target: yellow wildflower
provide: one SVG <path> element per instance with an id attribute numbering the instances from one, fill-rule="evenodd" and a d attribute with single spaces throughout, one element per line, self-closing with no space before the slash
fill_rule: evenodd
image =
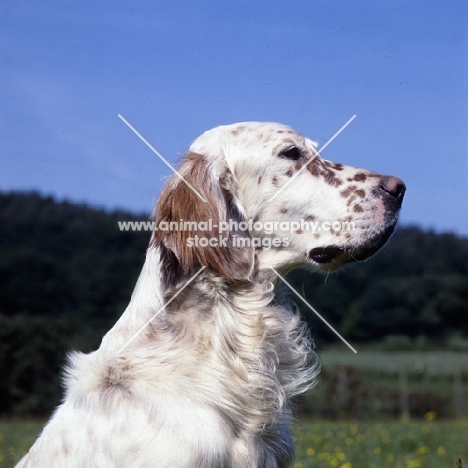
<path id="1" fill-rule="evenodd" d="M 427 421 L 431 421 L 435 419 L 436 417 L 436 412 L 434 411 L 428 411 L 424 416 L 424 417 Z"/>

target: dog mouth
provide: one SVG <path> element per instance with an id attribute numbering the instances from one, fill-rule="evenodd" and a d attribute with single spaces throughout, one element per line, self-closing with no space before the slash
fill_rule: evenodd
<path id="1" fill-rule="evenodd" d="M 357 248 L 345 247 L 341 247 L 333 245 L 315 248 L 308 252 L 308 258 L 313 261 L 321 265 L 330 264 L 332 268 L 338 268 L 347 263 L 358 261 L 362 261 L 374 255 L 387 241 L 393 232 L 395 226 L 391 225 L 382 232 L 377 235 L 369 242 L 364 245 Z"/>

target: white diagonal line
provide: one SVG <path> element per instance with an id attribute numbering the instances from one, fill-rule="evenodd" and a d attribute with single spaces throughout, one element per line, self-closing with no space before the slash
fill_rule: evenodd
<path id="1" fill-rule="evenodd" d="M 314 157 L 311 158 L 306 164 L 302 166 L 300 170 L 296 172 L 296 174 L 291 178 L 272 196 L 268 202 L 270 202 L 286 187 L 316 158 L 319 154 L 324 149 L 344 130 L 356 117 L 356 115 L 353 115 L 326 143 L 318 150 L 312 149 L 315 153 Z"/>
<path id="2" fill-rule="evenodd" d="M 322 149 L 326 148 L 342 131 L 356 118 L 356 115 L 354 115 L 334 134 L 319 150 L 319 152 L 324 150 Z"/>
<path id="3" fill-rule="evenodd" d="M 168 302 L 163 305 L 148 321 L 142 326 L 122 348 L 120 348 L 117 354 L 120 354 L 139 334 L 157 317 L 162 310 L 166 307 L 186 288 L 205 268 L 205 266 L 202 266 L 184 285 L 184 286 L 179 289 L 171 298 Z"/>
<path id="4" fill-rule="evenodd" d="M 280 275 L 273 267 L 269 267 L 297 296 L 301 301 L 305 304 L 334 332 L 353 352 L 358 353 L 342 336 L 321 314 L 302 297 L 285 279 L 285 278 Z"/>
<path id="5" fill-rule="evenodd" d="M 175 174 L 200 198 L 203 202 L 207 203 L 207 200 L 187 181 L 157 150 L 137 131 L 120 113 L 118 116 L 137 136 L 157 155 L 173 172 Z"/>

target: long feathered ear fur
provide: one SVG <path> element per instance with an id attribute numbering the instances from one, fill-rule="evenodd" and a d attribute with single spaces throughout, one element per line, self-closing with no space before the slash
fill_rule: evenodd
<path id="1" fill-rule="evenodd" d="M 153 213 L 156 228 L 153 234 L 150 245 L 160 248 L 163 284 L 167 287 L 173 287 L 192 276 L 204 265 L 206 270 L 229 281 L 251 279 L 255 263 L 254 250 L 250 244 L 249 233 L 245 230 L 232 230 L 219 232 L 220 223 L 232 221 L 231 226 L 246 220 L 236 202 L 236 185 L 232 174 L 227 168 L 218 176 L 211 165 L 203 155 L 189 152 L 185 157 L 178 172 L 185 180 L 174 175 L 162 193 Z M 193 191 L 192 186 L 207 201 L 205 202 Z M 187 230 L 175 229 L 182 227 L 184 222 Z"/>

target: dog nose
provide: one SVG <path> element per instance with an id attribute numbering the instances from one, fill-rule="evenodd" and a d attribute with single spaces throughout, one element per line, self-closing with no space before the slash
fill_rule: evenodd
<path id="1" fill-rule="evenodd" d="M 380 180 L 379 188 L 383 191 L 390 196 L 401 205 L 406 189 L 404 182 L 400 179 L 396 177 L 390 176 L 383 176 Z"/>

